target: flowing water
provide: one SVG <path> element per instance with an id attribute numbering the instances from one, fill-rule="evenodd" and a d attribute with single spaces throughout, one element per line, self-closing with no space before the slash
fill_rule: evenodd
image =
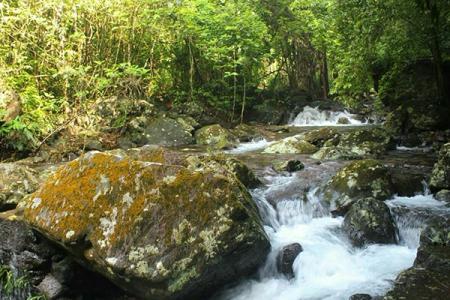
<path id="1" fill-rule="evenodd" d="M 342 111 L 320 110 L 317 108 L 306 106 L 301 113 L 299 113 L 296 117 L 290 124 L 292 126 L 348 126 L 363 125 L 367 124 L 367 121 L 364 122 L 357 118 L 357 116 L 346 111 Z M 346 124 L 339 124 L 339 120 L 344 117 L 350 123 Z"/>
<path id="2" fill-rule="evenodd" d="M 292 174 L 276 174 L 270 168 L 271 159 L 265 159 L 260 150 L 270 143 L 266 141 L 259 141 L 245 144 L 228 153 L 236 154 L 242 158 L 253 156 L 245 152 L 254 151 L 253 160 L 260 164 L 258 174 L 266 185 L 251 192 L 260 212 L 272 248 L 267 260 L 254 279 L 248 279 L 220 294 L 217 298 L 224 300 L 316 300 L 320 299 L 335 300 L 347 300 L 352 294 L 363 293 L 374 296 L 383 295 L 392 287 L 393 281 L 401 271 L 412 266 L 418 250 L 420 232 L 426 220 L 411 211 L 429 214 L 450 213 L 449 208 L 442 202 L 438 201 L 425 189 L 424 193 L 413 197 L 394 197 L 386 202 L 390 208 L 398 229 L 398 244 L 383 245 L 375 244 L 362 248 L 353 247 L 341 229 L 344 218 L 332 216 L 326 205 L 322 205 L 322 200 L 318 192 L 319 186 L 332 176 L 344 162 L 328 162 L 318 165 L 310 161 L 305 170 Z M 293 267 L 295 278 L 289 279 L 277 271 L 276 258 L 281 248 L 293 243 L 300 243 L 304 251 L 296 257 Z M 306 197 L 293 187 L 302 185 L 302 181 L 307 181 L 310 187 Z M 305 156 L 300 159 L 305 162 L 311 159 Z M 311 177 L 319 177 L 319 181 L 311 181 Z M 315 173 L 310 171 L 316 167 Z"/>

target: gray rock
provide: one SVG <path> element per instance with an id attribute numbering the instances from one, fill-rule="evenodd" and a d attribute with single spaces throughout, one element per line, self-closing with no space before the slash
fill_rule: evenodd
<path id="1" fill-rule="evenodd" d="M 352 205 L 358 200 L 370 197 L 380 200 L 386 200 L 394 194 L 391 176 L 388 169 L 378 161 L 370 159 L 355 161 L 340 170 L 322 189 L 324 200 L 330 203 L 331 209 L 335 214 L 344 215 Z"/>
<path id="2" fill-rule="evenodd" d="M 434 166 L 432 174 L 430 181 L 430 188 L 435 191 L 443 189 L 450 189 L 450 143 L 446 143 L 448 144 L 443 145 L 440 151 L 439 150 L 439 155 L 438 160 Z"/>
<path id="3" fill-rule="evenodd" d="M 293 264 L 296 258 L 303 250 L 302 246 L 298 243 L 293 243 L 282 248 L 279 253 L 277 257 L 277 268 L 279 272 L 283 274 L 289 278 L 293 278 L 295 275 L 293 269 Z"/>
<path id="4" fill-rule="evenodd" d="M 65 287 L 52 275 L 50 274 L 45 277 L 37 287 L 40 292 L 44 295 L 45 295 L 47 299 L 52 300 L 50 299 L 55 299 L 59 296 L 64 293 Z"/>
<path id="5" fill-rule="evenodd" d="M 0 212 L 5 210 L 14 208 L 26 195 L 35 191 L 39 185 L 39 181 L 38 172 L 26 166 L 15 163 L 0 163 Z"/>
<path id="6" fill-rule="evenodd" d="M 286 161 L 279 163 L 273 165 L 273 169 L 278 172 L 295 172 L 303 170 L 305 166 L 304 165 L 300 160 L 288 160 L 290 161 Z"/>
<path id="7" fill-rule="evenodd" d="M 346 215 L 343 224 L 343 228 L 354 245 L 361 246 L 374 243 L 387 244 L 396 242 L 396 230 L 392 216 L 388 207 L 384 202 L 371 198 L 360 200 L 354 204 Z"/>

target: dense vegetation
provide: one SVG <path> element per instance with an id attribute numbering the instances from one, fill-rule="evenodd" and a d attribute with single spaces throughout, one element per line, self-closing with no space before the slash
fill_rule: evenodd
<path id="1" fill-rule="evenodd" d="M 20 149 L 35 149 L 51 132 L 69 120 L 79 117 L 95 99 L 110 97 L 143 99 L 169 107 L 194 102 L 224 113 L 230 121 L 242 120 L 246 108 L 266 97 L 274 97 L 285 91 L 300 91 L 308 93 L 313 98 L 334 98 L 351 106 L 369 97 L 377 100 L 391 93 L 390 81 L 409 66 L 420 60 L 432 62 L 438 99 L 441 105 L 448 106 L 449 97 L 445 82 L 444 65 L 449 60 L 450 38 L 450 0 L 175 0 L 171 1 L 153 0 L 10 0 L 0 2 L 0 86 L 14 90 L 21 96 L 22 114 L 0 125 L 0 143 Z M 6 112 L 0 109 L 0 117 Z"/>

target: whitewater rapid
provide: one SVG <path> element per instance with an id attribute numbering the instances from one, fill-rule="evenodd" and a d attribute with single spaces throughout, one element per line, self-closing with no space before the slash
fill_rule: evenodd
<path id="1" fill-rule="evenodd" d="M 265 179 L 269 186 L 251 191 L 258 206 L 265 225 L 265 230 L 271 242 L 272 250 L 265 264 L 259 272 L 257 279 L 248 280 L 222 294 L 219 298 L 229 300 L 315 300 L 319 299 L 334 300 L 346 300 L 352 295 L 358 293 L 369 294 L 373 296 L 384 295 L 391 287 L 392 282 L 401 271 L 413 265 L 419 244 L 420 231 L 424 223 L 413 217 L 393 215 L 398 227 L 399 244 L 385 245 L 370 245 L 364 248 L 354 248 L 341 230 L 343 217 L 333 218 L 328 210 L 323 206 L 315 190 L 309 191 L 306 202 L 293 195 L 286 195 L 284 199 L 280 199 L 275 208 L 268 201 L 274 194 L 278 195 L 297 179 L 293 176 L 279 176 L 267 176 Z M 276 257 L 280 249 L 292 243 L 301 243 L 303 250 L 296 259 L 293 266 L 295 278 L 290 280 L 277 272 L 276 265 Z M 386 203 L 392 209 L 402 206 L 427 209 L 448 209 L 431 195 L 426 193 L 413 197 L 395 197 Z"/>
<path id="2" fill-rule="evenodd" d="M 306 106 L 290 123 L 291 126 L 351 126 L 366 125 L 368 121 L 362 121 L 358 119 L 356 115 L 352 114 L 345 110 L 341 111 L 321 110 L 317 108 Z M 339 124 L 339 119 L 344 119 L 348 121 L 348 124 Z"/>

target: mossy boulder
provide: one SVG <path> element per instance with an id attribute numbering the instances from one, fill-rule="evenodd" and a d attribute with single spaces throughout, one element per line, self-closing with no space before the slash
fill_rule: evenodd
<path id="1" fill-rule="evenodd" d="M 380 156 L 393 147 L 392 137 L 384 130 L 380 128 L 371 128 L 369 129 L 361 129 L 353 130 L 341 134 L 338 140 L 331 140 L 324 144 L 324 148 L 313 156 L 318 159 L 341 159 L 364 158 L 375 158 Z"/>
<path id="2" fill-rule="evenodd" d="M 182 166 L 152 162 L 137 161 L 128 157 L 107 153 L 91 152 L 59 168 L 31 197 L 24 210 L 24 219 L 48 238 L 59 244 L 83 263 L 109 279 L 124 290 L 141 298 L 150 299 L 182 299 L 190 297 L 204 297 L 224 284 L 251 273 L 264 261 L 270 246 L 261 224 L 257 208 L 244 186 L 234 179 L 211 171 L 192 171 Z"/>
<path id="3" fill-rule="evenodd" d="M 234 177 L 238 180 L 248 188 L 255 188 L 261 185 L 261 182 L 249 167 L 241 161 L 235 158 L 218 155 L 207 155 L 205 156 L 190 156 L 186 158 L 186 161 L 190 170 L 197 171 L 205 171 L 205 170 L 219 174 L 229 177 Z"/>
<path id="4" fill-rule="evenodd" d="M 200 128 L 200 124 L 193 118 L 191 116 L 187 116 L 183 115 L 182 116 L 178 116 L 175 120 L 183 127 L 185 131 L 191 133 L 192 135 L 196 129 Z"/>
<path id="5" fill-rule="evenodd" d="M 35 191 L 39 186 L 39 177 L 38 172 L 26 166 L 15 163 L 2 163 L 0 166 L 0 211 L 13 208 L 27 195 Z"/>
<path id="6" fill-rule="evenodd" d="M 318 148 L 312 144 L 302 139 L 300 135 L 299 136 L 289 137 L 277 142 L 272 144 L 263 151 L 263 153 L 276 154 L 311 154 L 317 152 Z"/>
<path id="7" fill-rule="evenodd" d="M 365 245 L 374 243 L 387 244 L 396 242 L 396 230 L 394 224 L 394 222 L 388 207 L 384 202 L 371 198 L 366 198 L 358 201 L 352 205 L 344 220 L 343 227 L 344 230 L 353 244 L 360 247 Z"/>
<path id="8" fill-rule="evenodd" d="M 318 147 L 322 147 L 327 141 L 337 141 L 333 143 L 336 144 L 338 143 L 340 134 L 338 133 L 336 129 L 329 127 L 322 127 L 324 128 L 317 129 L 301 134 L 301 138 L 306 141 Z"/>
<path id="9" fill-rule="evenodd" d="M 390 173 L 386 167 L 376 160 L 368 159 L 353 162 L 341 169 L 322 189 L 324 200 L 329 203 L 332 211 L 338 214 L 345 214 L 348 210 L 356 201 L 367 198 L 373 198 L 384 201 L 393 195 L 394 192 Z"/>
<path id="10" fill-rule="evenodd" d="M 303 163 L 299 160 L 287 160 L 289 161 L 284 161 L 273 164 L 272 168 L 276 171 L 279 172 L 295 172 L 303 170 L 305 167 Z"/>
<path id="11" fill-rule="evenodd" d="M 450 220 L 436 220 L 432 221 L 421 234 L 420 240 L 420 244 L 414 266 L 401 273 L 396 279 L 393 289 L 384 297 L 385 300 L 408 299 L 427 299 L 431 300 L 438 299 L 448 299 L 448 294 L 449 290 L 448 285 L 450 281 Z"/>
<path id="12" fill-rule="evenodd" d="M 195 136 L 197 144 L 206 145 L 212 149 L 216 149 L 216 150 L 232 148 L 238 144 L 238 140 L 229 130 L 224 128 L 218 124 L 214 124 L 216 125 L 211 125 L 203 127 L 195 132 Z"/>
<path id="13" fill-rule="evenodd" d="M 434 166 L 431 177 L 430 182 L 430 188 L 437 191 L 443 189 L 450 189 L 450 142 L 441 147 L 439 154 L 438 160 Z"/>
<path id="14" fill-rule="evenodd" d="M 141 146 L 148 144 L 152 144 L 164 146 L 178 146 L 190 144 L 194 142 L 190 127 L 188 128 L 186 123 L 181 123 L 174 119 L 166 117 L 148 118 L 142 116 L 136 118 L 129 123 L 128 128 L 124 136 L 122 136 L 122 140 L 128 140 L 132 143 L 130 145 Z"/>
<path id="15" fill-rule="evenodd" d="M 247 124 L 240 124 L 235 127 L 235 128 L 231 130 L 232 134 L 238 138 L 240 142 L 249 142 L 256 139 L 260 139 L 264 137 L 260 130 L 253 126 L 251 126 Z"/>

